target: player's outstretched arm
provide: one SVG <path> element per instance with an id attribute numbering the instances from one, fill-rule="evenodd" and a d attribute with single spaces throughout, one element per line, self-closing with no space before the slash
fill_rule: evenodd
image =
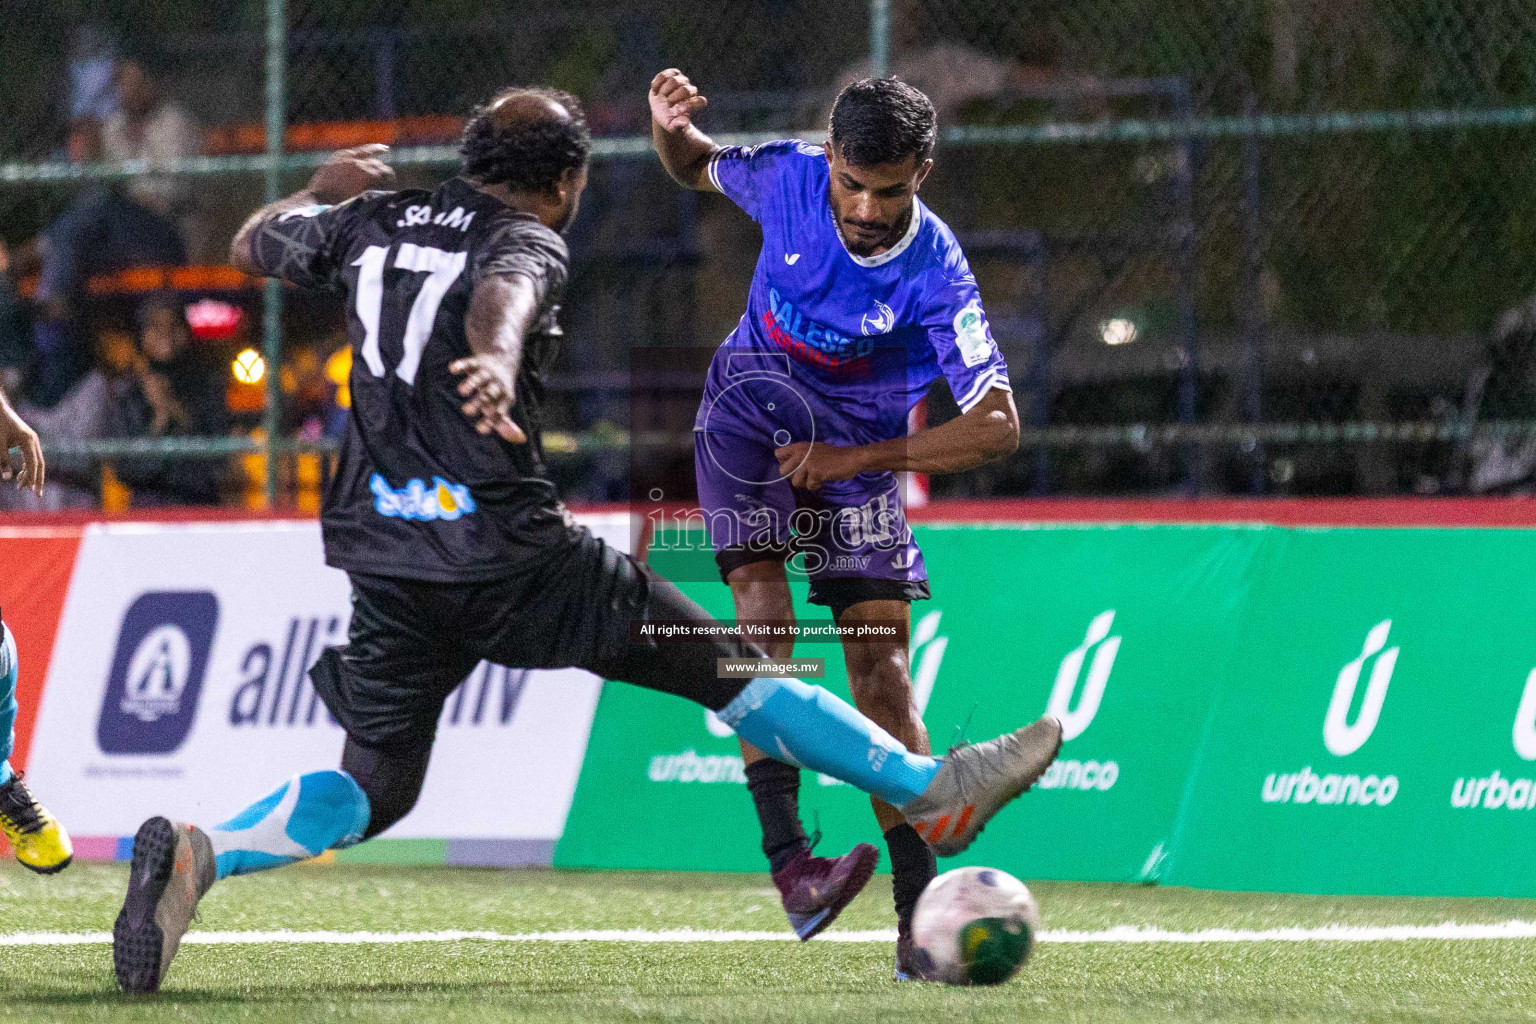
<path id="1" fill-rule="evenodd" d="M 450 363 L 449 371 L 462 377 L 457 391 L 464 400 L 461 411 L 474 422 L 480 434 L 494 433 L 510 443 L 526 443 L 526 435 L 510 417 L 525 336 L 536 316 L 539 300 L 535 281 L 523 274 L 497 274 L 482 279 L 473 290 L 465 323 L 466 335 L 473 355 Z"/>
<path id="2" fill-rule="evenodd" d="M 802 442 L 776 449 L 781 474 L 789 478 L 793 486 L 815 490 L 825 481 L 848 479 L 862 472 L 906 471 L 936 474 L 966 471 L 1016 452 L 1019 441 L 1019 419 L 1011 392 L 995 386 L 970 410 L 944 424 L 916 432 L 909 436 L 862 446 L 840 446 Z"/>
<path id="3" fill-rule="evenodd" d="M 715 191 L 706 171 L 710 159 L 719 147 L 692 123 L 692 116 L 709 102 L 681 70 L 673 68 L 662 71 L 652 81 L 648 97 L 652 118 L 653 144 L 667 173 L 678 183 L 690 189 L 702 191 Z"/>
<path id="4" fill-rule="evenodd" d="M 0 480 L 15 479 L 19 489 L 31 489 L 40 496 L 43 491 L 45 475 L 45 463 L 39 438 L 29 425 L 25 423 L 10 405 L 3 391 L 0 391 Z M 12 447 L 19 448 L 23 454 L 19 468 L 12 461 L 10 451 Z"/>
<path id="5" fill-rule="evenodd" d="M 388 147 L 381 144 L 371 144 L 335 152 L 314 174 L 306 188 L 259 209 L 248 218 L 231 243 L 230 261 L 237 269 L 254 276 L 265 276 L 267 272 L 258 265 L 253 249 L 253 240 L 259 226 L 271 218 L 291 210 L 318 205 L 336 205 L 371 189 L 386 188 L 394 183 L 394 171 L 383 161 Z"/>

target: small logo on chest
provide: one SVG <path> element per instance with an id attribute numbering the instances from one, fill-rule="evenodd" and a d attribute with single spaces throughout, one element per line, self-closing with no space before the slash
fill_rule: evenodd
<path id="1" fill-rule="evenodd" d="M 882 302 L 876 300 L 874 310 L 864 315 L 862 319 L 862 331 L 865 336 L 889 333 L 895 325 L 895 315 L 891 307 Z"/>

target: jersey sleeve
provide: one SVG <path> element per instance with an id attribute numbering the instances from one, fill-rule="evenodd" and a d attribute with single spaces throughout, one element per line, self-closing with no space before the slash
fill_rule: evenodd
<path id="1" fill-rule="evenodd" d="M 711 186 L 731 200 L 756 221 L 761 219 L 763 200 L 776 178 L 784 173 L 787 162 L 798 156 L 804 157 L 808 145 L 797 140 L 780 140 L 751 147 L 731 146 L 718 149 L 708 163 L 706 170 Z"/>
<path id="2" fill-rule="evenodd" d="M 1007 365 L 992 336 L 975 279 L 969 273 L 944 283 L 936 289 L 929 302 L 924 320 L 929 342 L 961 412 L 969 412 L 994 386 L 1011 392 Z"/>
<path id="3" fill-rule="evenodd" d="M 341 287 L 346 242 L 364 204 L 372 193 L 365 193 L 344 203 L 332 206 L 318 204 L 291 209 L 264 219 L 253 232 L 251 243 L 251 254 L 256 265 L 265 276 L 275 277 L 304 288 L 333 291 Z"/>
<path id="4" fill-rule="evenodd" d="M 533 282 L 541 306 L 549 299 L 563 291 L 568 278 L 569 253 L 565 242 L 559 234 L 537 221 L 526 217 L 510 217 L 495 225 L 478 248 L 472 276 L 475 282 L 494 275 L 521 275 Z"/>

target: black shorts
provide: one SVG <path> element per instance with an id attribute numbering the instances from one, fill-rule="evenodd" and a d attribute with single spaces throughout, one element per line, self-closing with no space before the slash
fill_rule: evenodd
<path id="1" fill-rule="evenodd" d="M 762 656 L 754 647 L 729 639 L 682 641 L 633 640 L 631 625 L 637 619 L 708 621 L 711 617 L 669 582 L 583 529 L 571 544 L 555 548 L 510 578 L 478 583 L 443 583 L 352 573 L 353 607 L 347 646 L 327 648 L 309 674 L 331 714 L 354 741 L 375 748 L 431 743 L 445 700 L 482 659 L 514 668 L 584 668 L 604 677 L 676 694 L 718 711 L 740 691 L 745 681 L 717 678 L 717 657 Z"/>

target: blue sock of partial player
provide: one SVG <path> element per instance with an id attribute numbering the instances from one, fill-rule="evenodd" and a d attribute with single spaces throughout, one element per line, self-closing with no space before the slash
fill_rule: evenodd
<path id="1" fill-rule="evenodd" d="M 19 660 L 13 637 L 3 623 L 0 623 L 0 786 L 6 783 L 14 776 L 9 760 L 14 742 L 14 722 L 18 711 L 16 688 L 19 671 Z"/>
<path id="2" fill-rule="evenodd" d="M 369 822 L 370 810 L 368 799 L 356 782 L 345 772 L 332 770 L 309 773 L 286 780 L 279 788 L 220 825 L 206 830 L 214 851 L 219 878 L 265 870 L 314 857 L 328 849 L 349 847 L 360 841 Z"/>
<path id="3" fill-rule="evenodd" d="M 939 769 L 937 759 L 909 752 L 901 743 L 851 706 L 823 688 L 792 679 L 753 679 L 717 716 L 741 737 L 769 755 L 837 778 L 900 808 L 923 792 Z"/>

